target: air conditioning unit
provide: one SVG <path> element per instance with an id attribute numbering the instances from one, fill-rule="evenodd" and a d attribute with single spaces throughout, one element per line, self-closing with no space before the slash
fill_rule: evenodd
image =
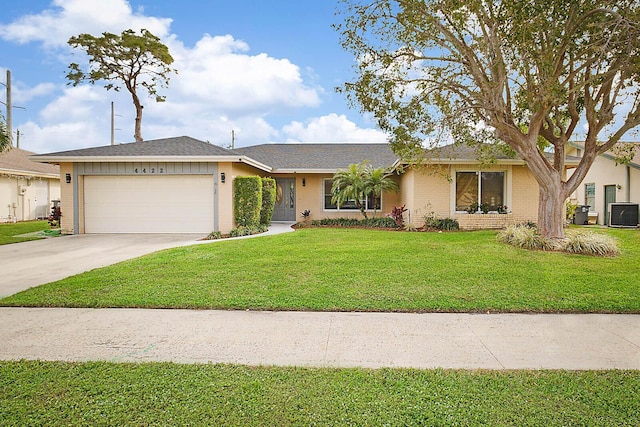
<path id="1" fill-rule="evenodd" d="M 611 203 L 609 206 L 609 211 L 610 215 L 609 222 L 609 227 L 637 227 L 639 223 L 639 204 L 635 203 Z"/>

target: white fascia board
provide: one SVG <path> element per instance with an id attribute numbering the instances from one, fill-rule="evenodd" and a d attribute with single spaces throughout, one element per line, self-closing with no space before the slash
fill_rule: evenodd
<path id="1" fill-rule="evenodd" d="M 481 163 L 477 160 L 469 159 L 432 159 L 423 161 L 422 164 L 435 166 L 436 165 L 478 165 Z M 501 165 L 512 165 L 519 166 L 526 165 L 526 162 L 524 160 L 516 159 L 500 159 L 492 164 Z M 580 160 L 566 160 L 565 163 L 566 166 L 577 166 Z M 409 164 L 406 162 L 399 162 L 399 164 Z M 491 164 L 486 165 L 490 166 Z"/>
<path id="2" fill-rule="evenodd" d="M 313 169 L 298 168 L 294 169 L 273 169 L 271 173 L 278 174 L 332 174 L 336 173 L 338 169 Z"/>
<path id="3" fill-rule="evenodd" d="M 167 163 L 190 162 L 214 162 L 218 163 L 222 162 L 241 163 L 245 163 L 265 171 L 271 171 L 271 168 L 252 159 L 245 156 L 149 156 L 58 156 L 40 155 L 38 156 L 30 156 L 30 160 L 43 163 L 52 163 L 56 164 L 65 163 L 103 162 L 107 163 L 130 162 L 162 162 Z"/>
<path id="4" fill-rule="evenodd" d="M 237 162 L 242 163 L 248 164 L 249 165 L 267 172 L 272 172 L 273 170 L 270 166 L 266 165 L 246 156 L 242 156 L 236 157 L 234 155 L 233 159 L 238 158 Z"/>
<path id="5" fill-rule="evenodd" d="M 34 171 L 16 170 L 4 168 L 0 169 L 0 173 L 3 173 L 28 177 L 46 178 L 55 179 L 59 179 L 60 175 L 59 174 L 39 172 Z"/>

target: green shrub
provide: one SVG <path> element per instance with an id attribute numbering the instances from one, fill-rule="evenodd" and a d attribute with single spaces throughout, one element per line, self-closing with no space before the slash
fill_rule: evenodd
<path id="1" fill-rule="evenodd" d="M 267 231 L 269 229 L 263 225 L 259 225 L 255 227 L 238 226 L 230 231 L 230 237 L 239 237 L 253 235 L 262 233 Z"/>
<path id="2" fill-rule="evenodd" d="M 213 231 L 204 239 L 209 240 L 217 240 L 222 238 L 222 235 L 220 231 Z"/>
<path id="3" fill-rule="evenodd" d="M 440 218 L 436 215 L 434 211 L 429 211 L 423 216 L 424 226 L 425 229 L 430 230 L 448 231 L 459 230 L 459 223 L 456 219 L 452 218 Z M 427 206 L 430 207 L 430 204 Z"/>
<path id="4" fill-rule="evenodd" d="M 258 176 L 250 176 L 248 177 L 236 177 L 234 180 L 234 208 L 235 222 L 238 227 L 245 227 L 256 228 L 260 223 L 260 214 L 262 206 L 262 179 Z"/>
<path id="5" fill-rule="evenodd" d="M 566 204 L 566 219 L 571 220 L 573 219 L 576 210 L 578 206 L 577 202 L 567 201 Z"/>
<path id="6" fill-rule="evenodd" d="M 276 181 L 272 178 L 267 177 L 262 179 L 262 205 L 260 213 L 260 224 L 268 226 L 271 222 L 274 210 L 275 205 L 276 193 Z"/>
<path id="7" fill-rule="evenodd" d="M 588 255 L 611 256 L 617 255 L 620 253 L 615 239 L 607 235 L 589 232 L 568 231 L 566 234 L 566 238 L 563 244 L 563 250 L 567 252 Z"/>
<path id="8" fill-rule="evenodd" d="M 347 227 L 379 228 L 385 228 L 396 229 L 398 226 L 393 218 L 385 217 L 381 217 L 379 218 L 369 218 L 365 219 L 347 218 L 327 218 L 311 221 L 311 226 L 324 226 Z"/>
<path id="9" fill-rule="evenodd" d="M 459 227 L 459 223 L 456 219 L 452 218 L 444 218 L 440 220 L 439 229 L 441 230 L 448 231 L 459 230 L 460 226 Z"/>
<path id="10" fill-rule="evenodd" d="M 459 223 L 456 219 L 450 218 L 430 218 L 429 221 L 425 221 L 425 229 L 437 230 L 442 231 L 450 231 L 459 230 Z"/>

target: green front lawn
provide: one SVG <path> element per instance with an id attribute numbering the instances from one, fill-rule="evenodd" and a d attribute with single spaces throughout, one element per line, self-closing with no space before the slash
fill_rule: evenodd
<path id="1" fill-rule="evenodd" d="M 268 368 L 215 365 L 178 365 L 166 363 L 137 364 L 34 362 L 0 362 L 0 412 L 3 425 L 118 425 L 303 426 L 454 426 L 637 426 L 640 412 L 640 374 L 636 371 L 565 372 L 561 371 L 472 371 L 388 369 L 376 370 L 354 369 Z"/>
<path id="2" fill-rule="evenodd" d="M 47 221 L 26 221 L 28 222 L 8 223 L 0 224 L 0 245 L 9 244 L 41 239 L 42 237 L 38 236 L 20 237 L 15 237 L 23 234 L 36 232 L 50 229 L 49 225 Z"/>
<path id="3" fill-rule="evenodd" d="M 636 230 L 601 230 L 619 239 L 622 255 L 610 258 L 527 251 L 498 243 L 494 232 L 413 233 L 348 229 L 302 229 L 293 233 L 245 240 L 225 241 L 167 250 L 28 290 L 0 301 L 0 305 L 21 306 L 214 308 L 221 309 L 362 311 L 495 312 L 613 312 L 640 313 L 640 233 Z"/>

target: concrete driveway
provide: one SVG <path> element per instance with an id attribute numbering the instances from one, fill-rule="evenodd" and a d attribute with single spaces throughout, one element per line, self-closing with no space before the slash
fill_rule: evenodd
<path id="1" fill-rule="evenodd" d="M 2 276 L 0 283 L 0 297 L 4 297 L 32 287 L 58 280 L 72 275 L 137 257 L 163 249 L 194 244 L 205 235 L 199 234 L 87 234 L 60 237 L 0 246 L 0 261 Z"/>

